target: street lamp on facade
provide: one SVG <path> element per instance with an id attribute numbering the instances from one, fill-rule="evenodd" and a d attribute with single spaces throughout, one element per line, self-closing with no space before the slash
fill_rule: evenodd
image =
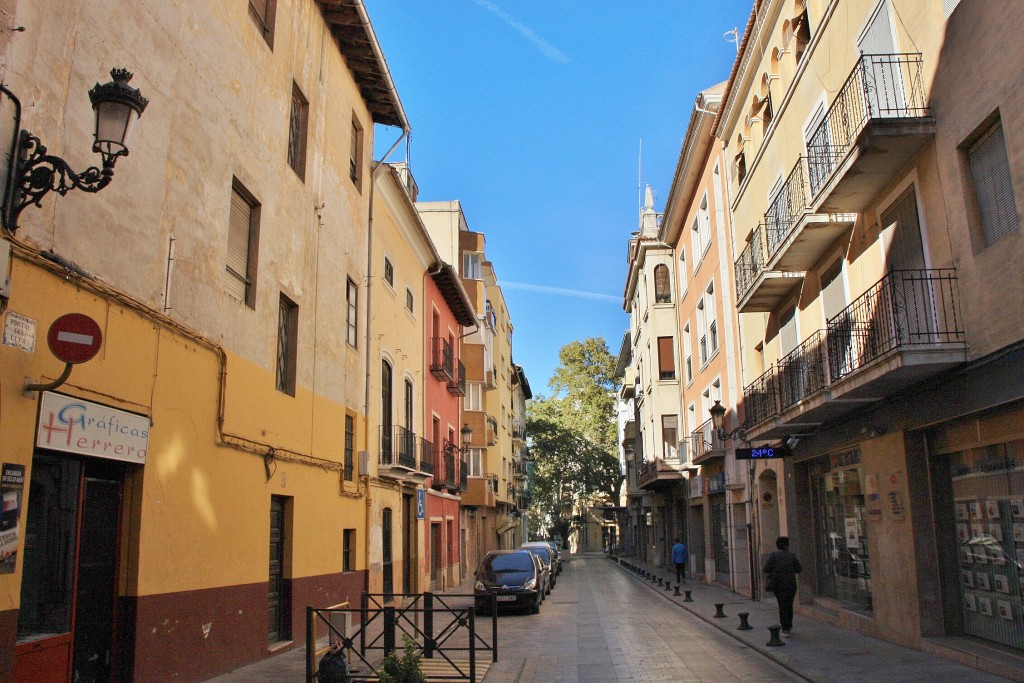
<path id="1" fill-rule="evenodd" d="M 22 210 L 31 204 L 40 206 L 41 199 L 51 191 L 57 191 L 62 197 L 75 188 L 95 194 L 112 181 L 114 164 L 119 157 L 128 155 L 135 124 L 149 102 L 138 90 L 127 85 L 134 75 L 124 69 L 112 69 L 111 74 L 113 80 L 105 84 L 97 84 L 88 92 L 95 114 L 93 151 L 101 154 L 102 168 L 91 167 L 77 174 L 64 159 L 50 154 L 39 138 L 26 130 L 20 129 L 20 104 L 12 92 L 2 85 L 0 89 L 15 102 L 15 124 L 16 136 L 4 199 L 5 228 L 12 233 L 16 232 L 18 218 Z"/>
<path id="2" fill-rule="evenodd" d="M 714 404 L 709 410 L 716 435 L 720 441 L 724 442 L 728 440 L 738 439 L 746 443 L 750 443 L 745 430 L 741 425 L 728 433 L 725 429 L 725 420 L 726 408 L 722 406 L 719 400 L 715 400 Z"/>

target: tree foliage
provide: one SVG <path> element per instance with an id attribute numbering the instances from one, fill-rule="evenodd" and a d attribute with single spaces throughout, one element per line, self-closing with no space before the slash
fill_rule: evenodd
<path id="1" fill-rule="evenodd" d="M 591 338 L 570 343 L 561 349 L 559 366 L 548 385 L 557 392 L 554 396 L 534 398 L 527 405 L 527 428 L 532 456 L 535 460 L 533 490 L 533 520 L 548 520 L 550 532 L 568 538 L 573 510 L 598 502 L 617 504 L 622 478 L 616 443 L 615 406 L 616 381 L 614 377 L 615 360 L 602 338 Z"/>

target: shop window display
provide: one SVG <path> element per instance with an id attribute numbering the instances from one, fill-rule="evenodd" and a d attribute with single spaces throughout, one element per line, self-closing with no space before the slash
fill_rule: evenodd
<path id="1" fill-rule="evenodd" d="M 1024 650 L 1024 611 L 1022 603 L 1022 584 L 1024 580 L 1024 439 L 971 449 L 951 454 L 950 458 L 958 548 L 959 570 L 965 633 Z"/>
<path id="2" fill-rule="evenodd" d="M 812 507 L 814 513 L 815 552 L 818 594 L 839 601 L 850 610 L 866 614 L 873 614 L 872 588 L 863 478 L 860 466 L 860 453 L 858 449 L 850 449 L 839 453 L 831 454 L 814 462 L 809 469 Z"/>

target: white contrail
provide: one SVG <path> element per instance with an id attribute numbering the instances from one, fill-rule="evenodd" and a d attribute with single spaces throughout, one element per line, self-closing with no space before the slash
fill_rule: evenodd
<path id="1" fill-rule="evenodd" d="M 543 54 L 549 58 L 562 63 L 567 63 L 571 60 L 567 55 L 540 37 L 531 29 L 509 15 L 496 5 L 488 0 L 472 0 L 478 5 L 493 13 L 521 34 L 538 48 Z"/>
<path id="2" fill-rule="evenodd" d="M 505 281 L 499 281 L 499 286 L 503 288 L 536 292 L 576 298 L 580 298 L 621 303 L 621 297 L 599 293 L 538 285 Z"/>

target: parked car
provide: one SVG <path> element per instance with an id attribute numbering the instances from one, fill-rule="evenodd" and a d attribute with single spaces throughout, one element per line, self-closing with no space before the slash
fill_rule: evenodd
<path id="1" fill-rule="evenodd" d="M 525 549 L 538 557 L 544 565 L 544 570 L 547 574 L 547 585 L 546 594 L 549 594 L 551 590 L 556 584 L 556 579 L 554 563 L 554 554 L 550 547 L 544 542 L 529 542 L 522 545 L 520 549 Z"/>
<path id="2" fill-rule="evenodd" d="M 491 595 L 495 596 L 496 605 L 500 608 L 523 609 L 534 614 L 538 614 L 547 583 L 537 560 L 530 552 L 523 550 L 497 550 L 488 552 L 482 560 L 475 574 L 474 597 L 474 605 L 476 613 L 481 614 L 489 612 L 491 605 Z"/>
<path id="3" fill-rule="evenodd" d="M 554 542 L 546 541 L 531 541 L 524 543 L 520 546 L 524 548 L 535 547 L 546 547 L 550 549 L 552 557 L 551 559 L 552 567 L 552 575 L 556 576 L 561 573 L 561 553 Z M 552 586 L 556 583 L 553 579 Z"/>

